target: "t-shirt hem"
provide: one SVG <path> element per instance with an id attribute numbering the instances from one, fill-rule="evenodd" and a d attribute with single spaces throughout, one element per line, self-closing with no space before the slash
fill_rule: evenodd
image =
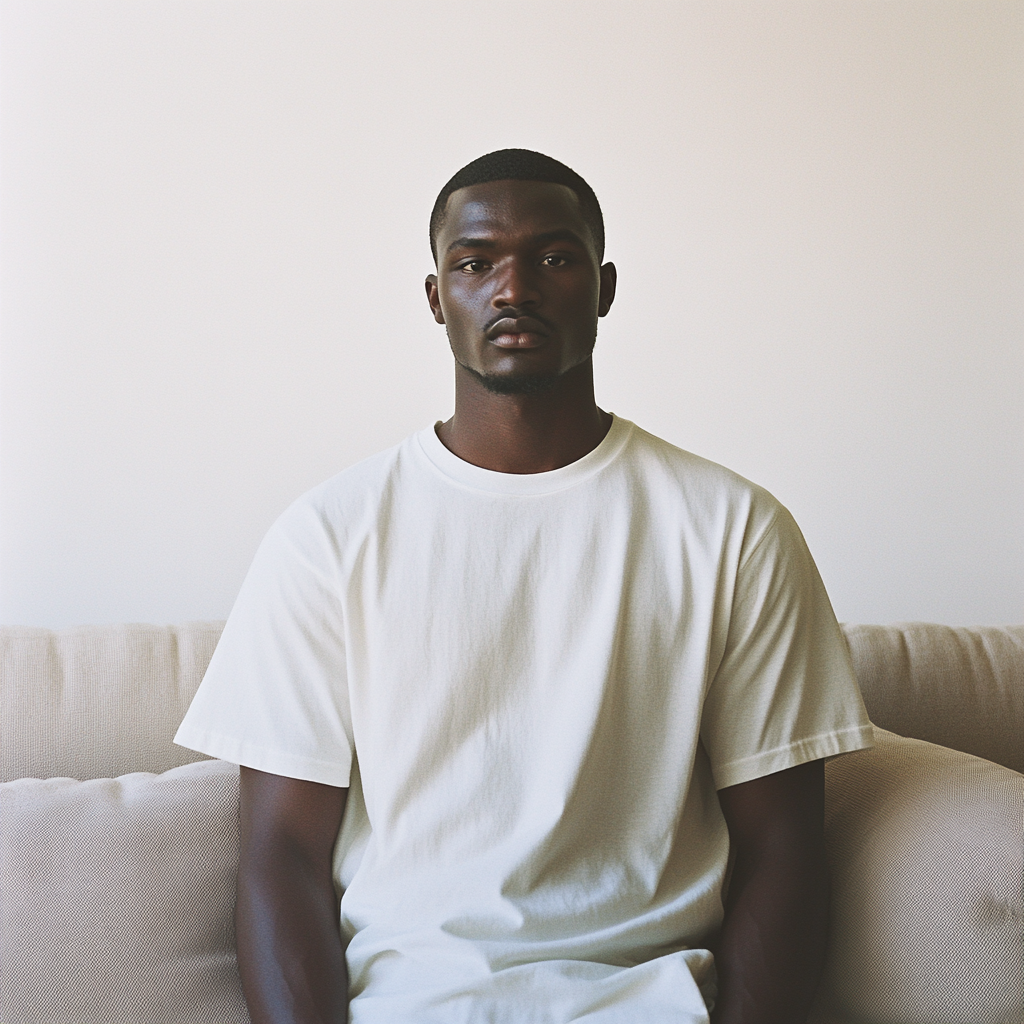
<path id="1" fill-rule="evenodd" d="M 268 773 L 343 788 L 350 786 L 351 764 L 344 765 L 257 746 L 230 736 L 210 731 L 190 729 L 183 725 L 174 737 L 175 744 L 233 763 Z"/>
<path id="2" fill-rule="evenodd" d="M 713 768 L 716 789 L 723 789 L 772 774 L 807 762 L 831 757 L 872 747 L 874 743 L 872 725 L 868 723 L 799 740 L 783 746 Z"/>

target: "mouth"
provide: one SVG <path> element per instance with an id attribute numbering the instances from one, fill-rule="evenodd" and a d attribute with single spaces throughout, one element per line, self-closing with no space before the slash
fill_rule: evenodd
<path id="1" fill-rule="evenodd" d="M 544 343 L 548 333 L 545 326 L 537 319 L 527 316 L 519 317 L 504 317 L 489 326 L 485 333 L 489 342 L 498 347 L 506 349 L 525 349 L 538 347 Z"/>

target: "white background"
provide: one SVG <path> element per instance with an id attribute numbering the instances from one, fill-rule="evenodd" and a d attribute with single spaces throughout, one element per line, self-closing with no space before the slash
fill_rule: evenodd
<path id="1" fill-rule="evenodd" d="M 451 358 L 423 298 L 429 208 L 439 187 L 461 164 L 495 147 L 523 146 L 548 152 L 583 173 L 601 198 L 621 286 L 614 311 L 602 324 L 596 359 L 599 402 L 683 447 L 724 463 L 773 490 L 801 522 L 841 620 L 868 622 L 919 619 L 970 625 L 1024 620 L 1024 191 L 1024 6 L 1016 0 L 660 3 L 593 0 L 381 4 L 191 0 L 5 0 L 2 4 L 2 420 L 0 424 L 0 622 L 47 625 L 225 617 L 261 534 L 292 498 L 318 481 L 452 411 Z"/>

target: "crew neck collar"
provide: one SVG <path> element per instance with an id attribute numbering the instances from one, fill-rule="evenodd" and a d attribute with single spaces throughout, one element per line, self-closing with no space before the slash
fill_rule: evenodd
<path id="1" fill-rule="evenodd" d="M 415 434 L 414 438 L 420 451 L 436 471 L 453 482 L 475 490 L 506 494 L 535 495 L 556 492 L 575 485 L 599 472 L 617 457 L 625 444 L 633 428 L 632 423 L 613 414 L 612 423 L 606 435 L 594 450 L 569 465 L 550 471 L 528 474 L 509 474 L 482 468 L 461 459 L 444 446 L 436 432 L 440 422 Z"/>

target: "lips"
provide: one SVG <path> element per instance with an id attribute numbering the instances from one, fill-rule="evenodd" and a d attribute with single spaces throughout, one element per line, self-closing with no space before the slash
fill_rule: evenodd
<path id="1" fill-rule="evenodd" d="M 486 337 L 494 345 L 504 348 L 533 348 L 542 344 L 547 335 L 547 329 L 539 320 L 528 316 L 504 317 L 493 324 L 486 330 Z"/>

